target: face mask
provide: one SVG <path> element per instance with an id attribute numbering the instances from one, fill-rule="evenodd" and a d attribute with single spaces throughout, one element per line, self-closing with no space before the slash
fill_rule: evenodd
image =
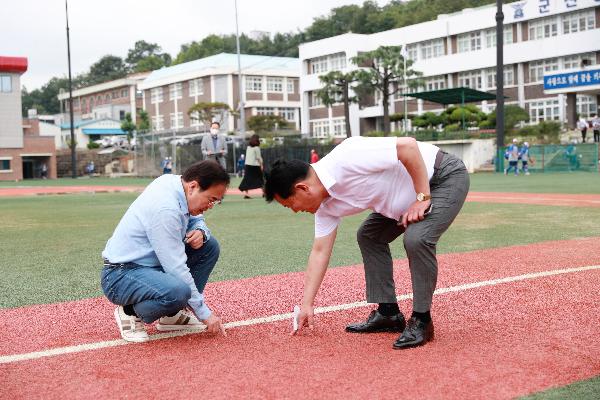
<path id="1" fill-rule="evenodd" d="M 218 134 L 219 130 L 217 129 L 213 129 L 215 128 L 211 129 L 210 128 L 210 133 L 214 136 L 216 136 Z"/>

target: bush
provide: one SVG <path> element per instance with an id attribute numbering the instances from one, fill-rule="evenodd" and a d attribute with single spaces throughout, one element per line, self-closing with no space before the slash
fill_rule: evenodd
<path id="1" fill-rule="evenodd" d="M 372 137 L 381 137 L 385 136 L 383 131 L 369 131 L 371 132 L 367 132 L 365 136 Z"/>
<path id="2" fill-rule="evenodd" d="M 539 134 L 546 140 L 550 142 L 558 143 L 559 139 L 561 126 L 559 122 L 553 121 L 543 121 L 538 124 Z"/>
<path id="3" fill-rule="evenodd" d="M 91 141 L 87 144 L 87 148 L 91 150 L 92 149 L 96 149 L 100 147 L 100 145 L 98 143 Z"/>
<path id="4" fill-rule="evenodd" d="M 460 129 L 460 127 L 458 123 L 454 123 L 456 124 L 450 124 L 446 126 L 445 126 L 444 130 L 448 132 L 459 131 Z"/>

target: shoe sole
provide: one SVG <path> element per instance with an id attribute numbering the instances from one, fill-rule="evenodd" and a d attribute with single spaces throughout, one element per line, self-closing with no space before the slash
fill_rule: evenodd
<path id="1" fill-rule="evenodd" d="M 206 326 L 204 325 L 191 326 L 173 325 L 168 325 L 156 324 L 156 329 L 160 331 L 178 331 L 183 330 L 194 331 L 198 331 L 198 332 L 206 330 Z"/>
<path id="2" fill-rule="evenodd" d="M 351 333 L 365 334 L 374 333 L 384 333 L 388 332 L 395 333 L 400 333 L 404 331 L 404 328 L 381 328 L 374 330 L 367 330 L 363 331 L 355 330 L 350 330 L 346 328 L 344 332 Z"/>
<path id="3" fill-rule="evenodd" d="M 121 322 L 119 317 L 118 308 L 115 308 L 114 314 L 119 330 L 120 334 L 122 338 L 123 339 L 129 342 L 131 342 L 140 343 L 149 341 L 150 339 L 149 337 L 141 338 L 132 338 L 126 337 L 123 333 Z"/>
<path id="4" fill-rule="evenodd" d="M 427 340 L 417 344 L 413 344 L 401 346 L 395 346 L 397 345 L 393 344 L 393 349 L 396 350 L 400 350 L 412 348 L 420 347 L 425 345 L 430 342 L 434 340 L 434 337 L 433 334 L 431 338 Z"/>

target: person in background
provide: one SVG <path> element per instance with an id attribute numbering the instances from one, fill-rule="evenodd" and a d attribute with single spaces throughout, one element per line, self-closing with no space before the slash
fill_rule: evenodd
<path id="1" fill-rule="evenodd" d="M 95 171 L 95 166 L 93 161 L 91 161 L 87 164 L 86 169 L 86 171 L 91 179 Z"/>
<path id="2" fill-rule="evenodd" d="M 142 342 L 150 340 L 143 323 L 149 324 L 158 319 L 157 329 L 161 331 L 200 329 L 206 326 L 209 332 L 226 334 L 221 319 L 209 308 L 204 299 L 203 291 L 220 253 L 219 245 L 208 229 L 204 221 L 203 213 L 222 200 L 230 180 L 229 176 L 219 164 L 212 160 L 203 160 L 192 165 L 181 175 L 165 174 L 154 180 L 130 206 L 120 221 L 102 253 L 104 262 L 101 274 L 101 287 L 108 300 L 117 305 L 114 314 L 120 334 L 125 341 Z"/>
<path id="3" fill-rule="evenodd" d="M 205 135 L 202 140 L 201 145 L 201 150 L 205 159 L 211 159 L 219 162 L 222 167 L 226 170 L 226 157 L 228 152 L 225 137 L 224 135 L 220 134 L 220 123 L 215 121 L 211 123 L 210 135 Z"/>
<path id="4" fill-rule="evenodd" d="M 511 145 L 507 149 L 507 154 L 509 165 L 504 171 L 504 174 L 507 175 L 510 171 L 510 170 L 514 168 L 514 173 L 516 177 L 518 174 L 518 166 L 519 154 L 518 139 L 514 138 Z"/>
<path id="5" fill-rule="evenodd" d="M 247 190 L 262 188 L 264 183 L 263 172 L 263 161 L 260 150 L 260 142 L 258 134 L 255 134 L 251 136 L 248 147 L 246 149 L 244 176 L 239 186 L 239 190 L 245 192 L 244 199 L 251 199 Z"/>
<path id="6" fill-rule="evenodd" d="M 524 142 L 519 152 L 519 157 L 521 161 L 522 165 L 522 171 L 523 171 L 525 175 L 530 175 L 529 169 L 528 168 L 528 164 L 530 159 L 529 150 L 529 144 L 528 142 Z"/>
<path id="7" fill-rule="evenodd" d="M 592 114 L 592 120 L 591 122 L 593 131 L 594 139 L 594 143 L 599 143 L 600 141 L 600 116 L 599 118 L 597 114 Z"/>
<path id="8" fill-rule="evenodd" d="M 582 139 L 582 143 L 585 143 L 586 141 L 586 135 L 588 127 L 588 123 L 582 115 L 577 123 L 577 126 L 578 128 L 581 132 Z"/>
<path id="9" fill-rule="evenodd" d="M 41 169 L 41 178 L 43 179 L 47 179 L 48 175 L 48 168 L 46 163 L 43 163 Z"/>
<path id="10" fill-rule="evenodd" d="M 244 176 L 245 160 L 245 155 L 243 154 L 241 154 L 237 162 L 237 175 L 238 177 L 242 177 Z"/>
<path id="11" fill-rule="evenodd" d="M 315 149 L 311 149 L 310 162 L 310 164 L 313 164 L 319 161 L 320 158 L 318 154 Z"/>

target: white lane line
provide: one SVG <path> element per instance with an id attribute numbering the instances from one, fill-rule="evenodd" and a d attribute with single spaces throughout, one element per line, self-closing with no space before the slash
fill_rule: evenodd
<path id="1" fill-rule="evenodd" d="M 483 287 L 559 275 L 600 269 L 600 265 L 545 271 L 483 281 L 437 289 L 434 294 L 439 295 Z M 34 352 L 19 354 L 0 356 L 0 364 L 5 364 L 54 356 L 119 346 L 136 344 L 120 339 L 115 340 L 69 346 Z M 228 329 L 269 323 L 292 319 L 293 312 L 231 322 L 223 325 Z M 369 305 L 364 301 L 315 308 L 315 313 L 319 314 L 363 307 Z M 171 332 L 151 335 L 150 340 L 152 341 L 200 333 L 202 330 Z M 396 296 L 399 301 L 411 299 L 412 293 Z"/>

